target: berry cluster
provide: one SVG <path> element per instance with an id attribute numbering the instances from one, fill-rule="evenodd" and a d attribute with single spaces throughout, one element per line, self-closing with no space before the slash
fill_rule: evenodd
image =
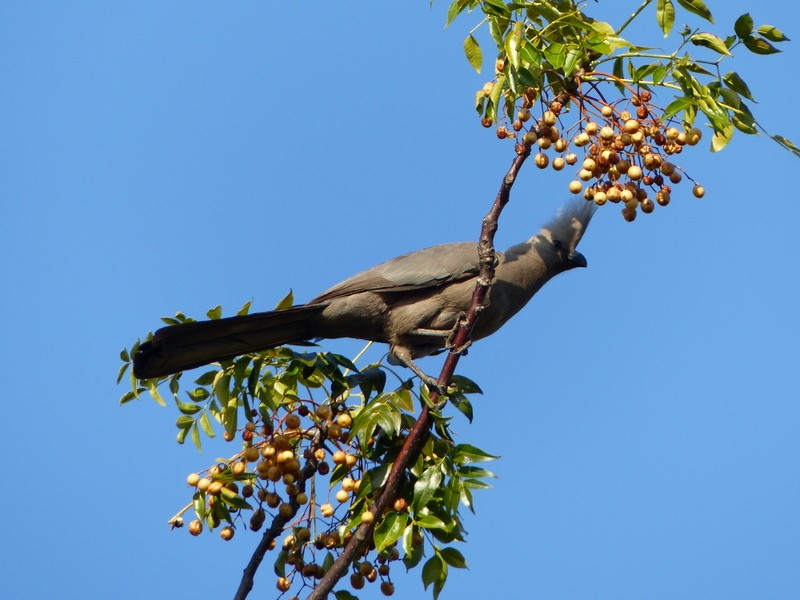
<path id="1" fill-rule="evenodd" d="M 685 146 L 695 146 L 701 140 L 701 132 L 696 127 L 680 129 L 659 118 L 661 111 L 651 103 L 652 96 L 648 89 L 611 103 L 581 95 L 571 99 L 579 108 L 579 117 L 576 123 L 564 130 L 559 127 L 567 112 L 563 104 L 556 100 L 544 104 L 541 117 L 532 121 L 531 110 L 538 96 L 536 89 L 529 88 L 522 97 L 522 105 L 518 108 L 510 128 L 504 125 L 496 127 L 497 138 L 516 140 L 518 153 L 536 150 L 533 160 L 537 167 L 544 169 L 550 166 L 558 172 L 569 166 L 577 166 L 576 177 L 568 185 L 570 192 L 602 206 L 608 202 L 623 204 L 622 215 L 628 221 L 633 221 L 639 211 L 652 213 L 656 203 L 662 206 L 669 204 L 673 185 L 680 183 L 687 174 L 669 159 L 673 155 L 680 154 Z M 704 195 L 705 189 L 695 182 L 692 192 L 697 199 Z M 483 126 L 491 126 L 491 120 L 483 118 Z"/>
<path id="2" fill-rule="evenodd" d="M 203 530 L 204 520 L 213 530 L 224 521 L 230 522 L 219 531 L 223 540 L 231 540 L 236 520 L 244 520 L 240 509 L 252 508 L 248 524 L 252 531 L 259 531 L 268 519 L 282 518 L 290 521 L 284 530 L 288 532 L 281 545 L 279 561 L 285 570 L 275 584 L 282 593 L 296 585 L 312 587 L 326 572 L 333 560 L 330 553 L 342 549 L 351 536 L 351 520 L 357 516 L 361 522 L 371 522 L 376 518 L 368 509 L 366 494 L 359 495 L 365 466 L 363 456 L 349 437 L 352 418 L 346 406 L 338 403 L 309 406 L 299 402 L 282 417 L 269 422 L 262 422 L 257 411 L 241 431 L 244 449 L 229 460 L 211 467 L 205 475 L 191 473 L 186 482 L 195 489 L 193 507 L 199 518 L 189 522 L 189 532 L 198 536 Z M 353 589 L 360 589 L 368 582 L 380 581 L 380 591 L 388 597 L 395 592 L 390 577 L 390 563 L 401 558 L 398 549 L 393 545 L 379 553 L 369 549 L 361 561 L 354 564 L 350 581 Z M 407 511 L 408 501 L 399 497 L 392 506 L 397 513 Z M 330 489 L 325 502 L 317 502 L 318 489 Z M 271 550 L 277 545 L 273 539 Z"/>

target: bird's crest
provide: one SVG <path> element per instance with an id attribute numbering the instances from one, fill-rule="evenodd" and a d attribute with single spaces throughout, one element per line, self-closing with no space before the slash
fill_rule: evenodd
<path id="1" fill-rule="evenodd" d="M 586 230 L 591 219 L 597 208 L 593 202 L 582 201 L 578 200 L 570 202 L 560 210 L 555 218 L 543 227 L 539 235 L 543 235 L 552 240 L 559 240 L 568 246 L 572 251 L 576 248 Z"/>

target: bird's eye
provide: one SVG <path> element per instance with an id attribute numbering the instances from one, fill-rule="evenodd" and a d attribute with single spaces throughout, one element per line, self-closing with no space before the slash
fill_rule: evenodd
<path id="1" fill-rule="evenodd" d="M 559 251 L 563 249 L 564 245 L 562 241 L 558 240 L 553 240 L 552 245 L 555 250 Z"/>

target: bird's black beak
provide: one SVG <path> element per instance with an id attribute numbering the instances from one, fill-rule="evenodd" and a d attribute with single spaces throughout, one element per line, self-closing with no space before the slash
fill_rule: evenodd
<path id="1" fill-rule="evenodd" d="M 586 268 L 588 265 L 586 258 L 578 251 L 574 251 L 569 255 L 568 259 L 572 267 L 581 267 Z"/>

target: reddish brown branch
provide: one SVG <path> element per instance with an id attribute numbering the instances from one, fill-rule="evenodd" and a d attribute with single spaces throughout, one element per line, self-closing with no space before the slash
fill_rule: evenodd
<path id="1" fill-rule="evenodd" d="M 495 254 L 493 241 L 498 225 L 498 220 L 503 208 L 509 201 L 511 188 L 523 163 L 531 153 L 528 146 L 524 151 L 516 156 L 501 185 L 491 210 L 484 218 L 478 246 L 480 261 L 480 273 L 468 310 L 453 339 L 453 350 L 448 354 L 437 381 L 443 390 L 449 384 L 461 355 L 458 349 L 465 347 L 470 339 L 471 331 L 482 309 L 486 295 L 494 278 Z M 417 458 L 433 422 L 429 407 L 425 404 L 408 434 L 370 511 L 377 516 L 382 515 L 384 511 L 396 497 L 405 472 Z M 372 535 L 378 520 L 359 526 L 337 559 L 306 600 L 325 600 L 339 580 L 345 576 L 350 565 L 362 554 Z M 434 405 L 440 396 L 437 390 L 431 390 L 430 397 Z"/>

